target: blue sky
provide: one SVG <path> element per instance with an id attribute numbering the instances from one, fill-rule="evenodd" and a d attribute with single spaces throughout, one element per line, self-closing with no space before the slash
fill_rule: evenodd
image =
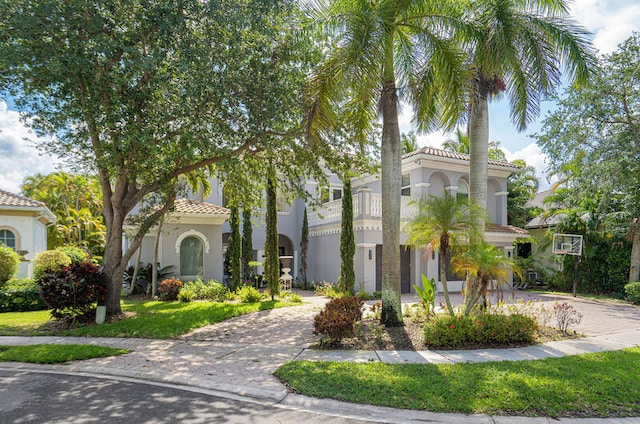
<path id="1" fill-rule="evenodd" d="M 19 193 L 23 178 L 38 173 L 48 173 L 54 171 L 58 163 L 57 159 L 44 155 L 40 155 L 32 142 L 37 139 L 20 120 L 13 104 L 0 100 L 0 189 Z M 571 5 L 571 15 L 582 25 L 593 33 L 593 44 L 602 53 L 610 53 L 635 30 L 640 32 L 640 3 L 636 0 L 575 0 Z M 545 102 L 542 106 L 542 115 L 522 133 L 518 133 L 510 122 L 507 99 L 490 104 L 490 140 L 499 140 L 509 159 L 521 158 L 535 167 L 541 180 L 541 189 L 550 186 L 545 177 L 546 171 L 544 156 L 529 135 L 540 130 L 540 124 L 545 114 L 555 106 L 550 102 Z M 447 134 L 437 133 L 419 137 L 419 144 L 440 147 L 442 142 L 448 138 Z M 410 129 L 410 111 L 404 110 L 400 118 L 401 130 L 407 133 Z"/>

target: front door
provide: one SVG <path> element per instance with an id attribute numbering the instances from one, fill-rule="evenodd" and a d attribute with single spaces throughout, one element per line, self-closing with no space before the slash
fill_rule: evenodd
<path id="1" fill-rule="evenodd" d="M 411 255 L 411 249 L 405 249 L 405 246 L 400 246 L 400 269 L 401 289 L 401 293 L 410 293 L 411 287 L 411 265 L 410 261 Z M 376 291 L 382 291 L 382 245 L 376 245 Z"/>

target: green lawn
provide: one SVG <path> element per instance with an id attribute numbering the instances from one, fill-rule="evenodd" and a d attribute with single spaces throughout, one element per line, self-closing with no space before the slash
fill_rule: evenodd
<path id="1" fill-rule="evenodd" d="M 89 345 L 63 345 L 39 344 L 38 345 L 18 346 L 6 346 L 0 345 L 0 362 L 23 362 L 43 364 L 47 364 L 62 363 L 74 360 L 80 360 L 126 354 L 129 350 L 123 349 Z"/>
<path id="2" fill-rule="evenodd" d="M 52 327 L 48 311 L 10 313 L 0 313 L 0 336 L 23 336 L 46 335 L 108 337 L 132 337 L 162 339 L 172 338 L 186 333 L 193 329 L 241 315 L 252 312 L 280 307 L 294 305 L 290 303 L 281 301 L 268 301 L 242 304 L 215 302 L 193 302 L 189 303 L 175 302 L 145 301 L 123 301 L 123 311 L 134 312 L 135 316 L 111 323 L 106 323 L 99 325 L 89 325 L 68 330 L 56 329 Z"/>
<path id="3" fill-rule="evenodd" d="M 367 363 L 362 364 L 327 362 L 289 362 L 276 371 L 276 375 L 299 393 L 320 398 L 332 398 L 348 402 L 439 412 L 478 413 L 486 414 L 564 417 L 616 417 L 640 415 L 640 347 L 627 350 L 531 361 L 479 363 L 475 364 L 431 365 Z"/>

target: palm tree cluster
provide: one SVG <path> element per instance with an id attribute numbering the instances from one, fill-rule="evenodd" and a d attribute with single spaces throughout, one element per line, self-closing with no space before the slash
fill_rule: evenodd
<path id="1" fill-rule="evenodd" d="M 383 229 L 382 272 L 383 278 L 383 323 L 401 323 L 399 239 L 400 232 L 401 140 L 398 119 L 400 103 L 407 103 L 413 110 L 413 122 L 418 130 L 424 132 L 437 128 L 452 129 L 462 120 L 467 121 L 471 156 L 470 201 L 483 207 L 486 205 L 488 149 L 488 121 L 487 102 L 505 92 L 511 103 L 511 117 L 519 129 L 523 129 L 538 113 L 540 100 L 559 84 L 562 65 L 566 68 L 571 79 L 580 82 L 586 79 L 594 59 L 584 30 L 567 17 L 566 0 L 480 0 L 471 2 L 462 0 L 316 0 L 309 2 L 309 15 L 319 33 L 319 38 L 327 42 L 325 58 L 315 71 L 308 87 L 311 102 L 307 133 L 312 141 L 339 131 L 338 126 L 347 122 L 356 140 L 362 142 L 372 135 L 375 121 L 382 116 L 381 165 Z M 484 220 L 475 217 L 478 234 L 483 235 Z"/>

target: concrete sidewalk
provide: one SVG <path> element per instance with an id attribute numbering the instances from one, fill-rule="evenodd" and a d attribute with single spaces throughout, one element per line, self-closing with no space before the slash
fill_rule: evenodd
<path id="1" fill-rule="evenodd" d="M 282 364 L 294 360 L 402 363 L 445 363 L 530 360 L 620 349 L 640 345 L 640 326 L 637 321 L 628 319 L 628 311 L 608 302 L 575 300 L 573 304 L 585 316 L 590 315 L 592 310 L 602 314 L 600 320 L 612 321 L 608 328 L 602 323 L 596 334 L 581 338 L 520 348 L 446 351 L 323 351 L 308 348 L 316 340 L 311 333 L 313 316 L 326 300 L 314 298 L 304 306 L 265 311 L 236 318 L 199 330 L 175 340 L 160 340 L 113 338 L 57 337 L 0 337 L 0 345 L 21 345 L 42 343 L 61 344 L 93 344 L 131 349 L 132 353 L 120 356 L 79 361 L 61 365 L 40 365 L 16 363 L 1 363 L 0 368 L 15 371 L 37 371 L 84 374 L 119 379 L 136 379 L 155 383 L 179 385 L 184 389 L 243 399 L 249 401 L 379 422 L 462 422 L 485 423 L 508 422 L 539 423 L 558 422 L 547 418 L 471 416 L 455 414 L 436 414 L 423 411 L 408 411 L 349 404 L 330 400 L 309 398 L 290 393 L 272 373 Z M 600 422 L 603 419 L 585 420 L 564 420 L 559 422 Z M 635 419 L 611 419 L 606 422 L 640 422 Z M 616 321 L 619 314 L 622 320 Z"/>

